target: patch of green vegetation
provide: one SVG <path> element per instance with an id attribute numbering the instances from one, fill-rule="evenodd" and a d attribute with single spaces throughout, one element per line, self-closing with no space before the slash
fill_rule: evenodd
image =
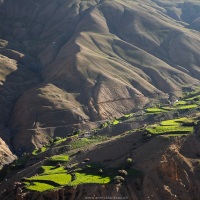
<path id="1" fill-rule="evenodd" d="M 78 148 L 83 147 L 89 144 L 94 143 L 94 141 L 90 139 L 86 138 L 82 138 L 84 139 L 77 140 L 72 142 L 71 145 L 72 149 L 74 149 Z"/>
<path id="2" fill-rule="evenodd" d="M 199 106 L 197 104 L 193 104 L 191 105 L 179 106 L 175 108 L 179 110 L 192 109 L 197 108 Z"/>
<path id="3" fill-rule="evenodd" d="M 200 103 L 200 90 L 199 88 L 192 92 L 190 92 L 184 93 L 181 101 L 178 101 L 174 103 L 174 105 L 169 106 L 158 104 L 157 106 L 150 108 L 145 109 L 146 113 L 154 114 L 158 114 L 169 111 L 178 110 L 186 110 L 195 109 L 199 107 Z"/>
<path id="4" fill-rule="evenodd" d="M 65 185 L 71 181 L 71 175 L 67 174 L 67 170 L 65 170 L 63 166 L 59 167 L 53 166 L 42 166 L 41 168 L 43 172 L 43 173 L 38 176 L 36 176 L 29 178 L 27 178 L 25 182 L 27 190 L 32 190 L 41 192 L 58 188 L 64 185 Z"/>
<path id="5" fill-rule="evenodd" d="M 46 151 L 47 149 L 47 147 L 42 147 L 40 151 L 40 153 L 42 153 Z"/>
<path id="6" fill-rule="evenodd" d="M 193 127 L 179 126 L 170 126 L 172 125 L 168 126 L 164 125 L 165 126 L 156 125 L 158 126 L 152 128 L 150 127 L 145 129 L 150 133 L 153 134 L 160 134 L 175 133 L 191 133 L 195 130 L 194 129 Z"/>
<path id="7" fill-rule="evenodd" d="M 198 87 L 197 89 L 191 92 L 185 92 L 183 95 L 183 99 L 187 99 L 195 97 L 198 95 L 200 95 L 200 90 Z"/>
<path id="8" fill-rule="evenodd" d="M 83 147 L 90 144 L 97 143 L 101 141 L 103 141 L 107 139 L 107 137 L 105 136 L 93 136 L 90 138 L 84 138 L 77 140 L 73 141 L 71 144 L 71 148 L 74 149 L 78 148 Z"/>
<path id="9" fill-rule="evenodd" d="M 134 114 L 132 112 L 131 114 L 127 114 L 122 117 L 128 118 L 132 117 Z"/>
<path id="10" fill-rule="evenodd" d="M 73 186 L 74 186 L 82 184 L 86 184 L 90 183 L 95 184 L 106 184 L 110 182 L 111 180 L 111 178 L 107 176 L 96 175 L 92 174 L 88 174 L 80 172 L 75 172 L 74 175 L 74 180 L 72 180 L 72 176 L 69 174 L 64 173 L 47 175 L 35 176 L 31 178 L 27 178 L 25 182 L 26 186 L 26 189 L 31 190 L 42 192 L 48 190 L 56 189 L 66 185 Z"/>
<path id="11" fill-rule="evenodd" d="M 178 122 L 175 120 L 165 120 L 167 121 L 162 121 L 160 124 L 160 125 L 165 126 L 173 126 L 180 125 L 180 122 Z"/>
<path id="12" fill-rule="evenodd" d="M 161 108 L 165 110 L 165 112 L 168 111 L 174 110 L 178 108 L 171 107 L 169 106 L 165 106 Z"/>
<path id="13" fill-rule="evenodd" d="M 179 106 L 182 105 L 180 106 L 185 105 L 188 103 L 185 101 L 179 101 L 175 103 L 174 106 L 177 107 L 175 106 Z"/>
<path id="14" fill-rule="evenodd" d="M 148 113 L 157 113 L 155 114 L 159 113 L 166 112 L 166 110 L 161 108 L 148 108 L 144 110 Z"/>
<path id="15" fill-rule="evenodd" d="M 30 182 L 25 182 L 26 186 L 27 185 L 26 189 L 35 191 L 42 192 L 49 190 L 51 190 L 55 189 L 55 186 L 53 185 L 51 185 L 47 183 L 38 182 L 34 182 L 28 183 Z"/>
<path id="16" fill-rule="evenodd" d="M 111 124 L 109 123 L 111 122 L 108 121 L 104 122 L 104 123 L 100 125 L 100 129 L 103 128 L 105 128 Z"/>
<path id="17" fill-rule="evenodd" d="M 64 173 L 62 174 L 54 174 L 46 175 L 36 176 L 29 178 L 27 178 L 25 182 L 26 186 L 26 189 L 31 190 L 42 192 L 48 190 L 50 190 L 55 189 L 68 184 L 71 180 L 71 175 L 69 174 Z"/>
<path id="18" fill-rule="evenodd" d="M 124 121 L 129 119 L 133 117 L 135 115 L 132 113 L 128 114 L 126 114 L 119 118 L 117 119 L 120 121 Z"/>
<path id="19" fill-rule="evenodd" d="M 44 146 L 42 148 L 36 149 L 32 152 L 32 155 L 36 155 L 35 156 L 46 151 L 48 148 Z"/>
<path id="20" fill-rule="evenodd" d="M 111 178 L 106 176 L 104 177 L 103 177 L 99 175 L 92 175 L 84 173 L 75 173 L 76 179 L 69 184 L 70 186 L 74 186 L 82 184 L 86 184 L 90 183 L 97 184 L 106 184 L 110 182 L 111 180 Z"/>
<path id="21" fill-rule="evenodd" d="M 58 145 L 63 142 L 66 141 L 66 138 L 61 138 L 59 139 L 57 138 L 57 139 L 56 138 L 54 139 L 54 143 L 53 143 L 54 146 Z M 56 139 L 56 140 L 55 140 Z"/>
<path id="22" fill-rule="evenodd" d="M 196 95 L 198 96 L 194 96 L 190 98 L 185 99 L 185 101 L 199 101 L 200 99 L 200 95 Z"/>
<path id="23" fill-rule="evenodd" d="M 26 189 L 31 190 L 42 192 L 49 190 L 57 189 L 67 185 L 70 186 L 75 186 L 83 184 L 107 184 L 114 180 L 114 176 L 115 177 L 118 175 L 119 169 L 115 169 L 111 168 L 107 169 L 102 167 L 100 164 L 96 163 L 90 163 L 83 168 L 84 169 L 76 168 L 70 172 L 70 174 L 62 167 L 64 166 L 59 167 L 51 166 L 42 166 L 43 173 L 37 176 L 34 176 L 30 178 L 26 178 L 24 182 L 26 186 Z M 141 176 L 141 172 L 138 171 L 134 169 L 127 169 L 127 173 L 128 172 L 126 177 L 134 176 L 135 177 Z M 132 160 L 130 157 L 129 159 L 128 159 L 132 164 Z"/>
<path id="24" fill-rule="evenodd" d="M 160 125 L 165 126 L 171 126 L 182 125 L 184 123 L 191 122 L 191 123 L 195 121 L 195 120 L 188 118 L 178 118 L 180 119 L 166 120 L 161 122 Z"/>
<path id="25" fill-rule="evenodd" d="M 36 182 L 47 181 L 52 182 L 52 185 L 54 182 L 56 186 L 57 184 L 62 185 L 67 185 L 71 180 L 71 175 L 69 174 L 63 173 L 59 173 L 61 174 L 50 174 L 46 175 L 34 176 L 30 178 L 27 178 L 26 181 L 32 182 Z"/>
<path id="26" fill-rule="evenodd" d="M 130 166 L 134 163 L 132 158 L 127 158 L 126 161 L 127 166 Z"/>
<path id="27" fill-rule="evenodd" d="M 75 186 L 75 185 L 91 183 L 102 184 L 106 184 L 111 182 L 114 181 L 114 177 L 118 175 L 119 169 L 111 168 L 106 168 L 96 163 L 91 163 L 85 167 L 83 170 L 75 173 L 76 179 L 69 184 L 70 185 Z M 137 177 L 141 176 L 141 172 L 137 170 L 128 168 L 130 169 L 127 169 L 128 174 L 127 177 L 133 177 L 131 176 Z M 132 159 L 131 162 L 132 164 Z M 127 164 L 126 162 L 125 164 Z"/>
<path id="28" fill-rule="evenodd" d="M 161 109 L 165 111 L 166 113 L 166 111 L 179 110 L 194 109 L 198 107 L 198 106 L 199 105 L 195 104 L 186 105 L 188 104 L 183 105 L 185 104 L 180 105 L 182 104 L 178 105 L 175 104 L 173 107 L 167 106 L 165 106 L 157 109 Z"/>
<path id="29" fill-rule="evenodd" d="M 123 121 L 127 120 L 127 119 L 132 117 L 134 114 L 132 113 L 128 114 L 126 114 L 119 118 L 109 121 L 107 121 L 102 124 L 101 124 L 100 128 L 105 128 L 110 125 L 116 125 Z"/>
<path id="30" fill-rule="evenodd" d="M 61 162 L 65 162 L 69 161 L 69 156 L 67 155 L 57 155 L 50 157 L 50 161 Z"/>
<path id="31" fill-rule="evenodd" d="M 51 166 L 42 166 L 41 168 L 43 171 L 42 175 L 43 173 L 43 175 L 52 174 L 65 173 L 68 171 L 66 170 L 65 170 L 63 166 L 59 167 Z"/>
<path id="32" fill-rule="evenodd" d="M 40 149 L 35 149 L 34 151 L 33 149 L 32 155 L 37 155 L 38 154 L 38 150 Z"/>
<path id="33" fill-rule="evenodd" d="M 149 133 L 154 134 L 188 134 L 193 132 L 194 131 L 194 127 L 193 127 L 196 123 L 196 121 L 194 119 L 190 118 L 177 118 L 179 119 L 167 120 L 163 121 L 159 124 L 149 125 L 146 129 Z"/>
<path id="34" fill-rule="evenodd" d="M 112 124 L 115 125 L 119 124 L 120 121 L 116 119 L 115 119 Z"/>
<path id="35" fill-rule="evenodd" d="M 95 184 L 106 184 L 110 182 L 111 181 L 111 177 L 102 174 L 102 175 L 98 174 L 99 172 L 99 165 L 90 163 L 92 164 L 88 165 L 87 164 L 85 171 L 82 169 L 78 169 L 74 170 L 73 174 L 67 174 L 67 172 L 62 166 L 57 168 L 54 166 L 42 166 L 43 172 L 43 173 L 38 176 L 30 177 L 32 178 L 27 178 L 25 181 L 26 187 L 28 190 L 32 190 L 42 192 L 48 190 L 56 189 L 66 185 L 73 186 L 84 184 L 92 183 Z"/>

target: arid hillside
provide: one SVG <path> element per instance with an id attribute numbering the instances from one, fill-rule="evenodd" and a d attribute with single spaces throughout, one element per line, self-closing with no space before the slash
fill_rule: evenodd
<path id="1" fill-rule="evenodd" d="M 66 135 L 69 125 L 116 117 L 142 107 L 148 103 L 150 98 L 178 96 L 184 91 L 200 84 L 200 32 L 200 1 L 187 0 L 183 1 L 139 0 L 92 0 L 88 1 L 84 0 L 1 0 L 0 5 L 0 51 L 1 55 L 0 70 L 0 116 L 1 130 L 0 135 L 4 141 L 19 154 L 49 141 L 50 137 Z"/>

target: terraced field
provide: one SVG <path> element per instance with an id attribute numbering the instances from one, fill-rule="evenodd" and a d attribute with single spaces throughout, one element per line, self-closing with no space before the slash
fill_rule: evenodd
<path id="1" fill-rule="evenodd" d="M 37 175 L 30 178 L 26 178 L 24 181 L 25 187 L 28 190 L 30 190 L 42 192 L 49 190 L 57 189 L 62 187 L 65 186 L 75 186 L 85 184 L 107 184 L 114 181 L 117 176 L 119 170 L 115 169 L 107 169 L 97 164 L 89 163 L 88 165 L 86 162 L 83 168 L 84 169 L 78 168 L 78 163 L 74 165 L 73 169 L 64 169 L 68 166 L 72 164 L 66 162 L 66 159 L 62 166 L 61 167 L 58 161 L 59 161 L 64 160 L 63 156 L 61 160 L 60 155 L 55 157 L 55 156 L 51 157 L 50 160 L 52 160 L 57 161 L 54 165 L 45 165 L 41 167 L 40 172 L 42 169 L 42 172 Z M 140 172 L 136 170 L 132 169 L 128 169 L 127 172 L 129 175 L 134 177 L 140 175 Z M 58 158 L 59 156 L 59 159 L 55 159 L 56 157 Z"/>
<path id="2" fill-rule="evenodd" d="M 145 109 L 146 113 L 151 114 L 156 114 L 163 113 L 171 111 L 181 111 L 194 110 L 200 108 L 200 97 L 199 92 L 200 94 L 199 88 L 198 88 L 192 92 L 190 92 L 183 94 L 183 98 L 182 96 L 179 101 L 177 98 L 177 100 L 173 102 L 169 102 L 168 105 L 164 104 L 158 104 L 160 105 L 156 107 L 156 106 Z"/>
<path id="3" fill-rule="evenodd" d="M 181 119 L 177 119 L 162 121 L 161 123 L 152 125 L 149 125 L 146 129 L 149 133 L 154 135 L 169 134 L 189 134 L 193 133 L 194 130 L 195 120 L 184 118 L 179 118 Z"/>

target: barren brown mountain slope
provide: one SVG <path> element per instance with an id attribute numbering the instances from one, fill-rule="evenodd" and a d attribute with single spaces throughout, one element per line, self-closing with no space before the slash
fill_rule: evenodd
<path id="1" fill-rule="evenodd" d="M 47 0 L 3 0 L 0 4 L 0 30 L 2 62 L 0 108 L 1 112 L 2 126 L 8 128 L 11 132 L 15 151 L 32 149 L 41 142 L 47 142 L 49 136 L 61 135 L 66 134 L 68 125 L 75 124 L 85 121 L 93 121 L 121 115 L 134 109 L 143 107 L 148 101 L 149 96 L 154 97 L 155 93 L 164 96 L 168 94 L 180 95 L 183 89 L 199 84 L 200 72 L 199 68 L 200 62 L 200 41 L 198 32 L 200 7 L 198 1 L 163 1 L 97 0 L 86 1 L 82 0 L 57 0 L 53 1 Z M 63 131 L 44 131 L 48 127 L 60 127 L 66 127 Z M 44 128 L 41 133 L 35 129 Z"/>

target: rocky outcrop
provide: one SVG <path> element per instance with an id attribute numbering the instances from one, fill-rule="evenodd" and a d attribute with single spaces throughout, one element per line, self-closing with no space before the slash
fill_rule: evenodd
<path id="1" fill-rule="evenodd" d="M 6 164 L 10 164 L 12 162 L 16 159 L 18 158 L 14 155 L 13 154 L 10 150 L 9 148 L 4 141 L 0 138 L 0 168 L 4 165 Z"/>
<path id="2" fill-rule="evenodd" d="M 164 177 L 167 178 L 172 181 L 177 181 L 179 179 L 178 174 L 178 166 L 174 159 L 170 159 L 169 161 L 166 159 L 162 160 L 159 164 L 158 168 L 158 172 L 162 175 L 164 174 Z"/>

